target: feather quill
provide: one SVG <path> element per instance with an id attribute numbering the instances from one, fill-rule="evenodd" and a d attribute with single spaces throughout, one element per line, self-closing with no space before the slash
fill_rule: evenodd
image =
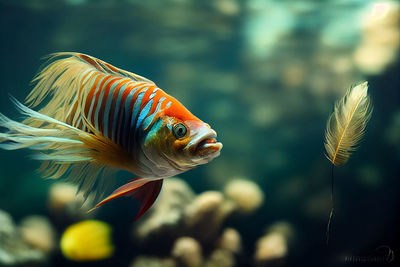
<path id="1" fill-rule="evenodd" d="M 325 143 L 326 155 L 333 165 L 339 166 L 344 165 L 348 160 L 351 155 L 356 149 L 364 134 L 367 123 L 371 117 L 372 107 L 370 99 L 368 95 L 368 82 L 363 82 L 350 89 L 342 99 L 338 101 L 335 105 L 334 111 L 328 120 L 325 135 Z"/>

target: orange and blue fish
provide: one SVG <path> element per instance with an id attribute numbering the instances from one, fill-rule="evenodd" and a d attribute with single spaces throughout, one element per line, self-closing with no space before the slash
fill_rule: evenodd
<path id="1" fill-rule="evenodd" d="M 94 57 L 79 53 L 57 53 L 52 55 L 47 66 L 34 78 L 35 86 L 26 99 L 26 106 L 13 98 L 16 108 L 27 118 L 21 122 L 14 121 L 0 113 L 0 127 L 7 128 L 8 132 L 0 133 L 0 147 L 9 150 L 27 148 L 38 151 L 33 157 L 44 162 L 40 169 L 44 177 L 56 179 L 63 177 L 76 184 L 88 195 L 95 192 L 98 197 L 104 192 L 114 172 L 122 169 L 130 172 L 139 177 L 127 182 L 95 206 L 94 209 L 115 198 L 122 196 L 131 196 L 140 202 L 140 206 L 136 219 L 146 212 L 155 201 L 162 187 L 163 179 L 173 176 L 191 169 L 198 165 L 207 163 L 219 155 L 222 145 L 217 139 L 217 134 L 209 125 L 195 116 L 177 100 L 156 86 L 152 81 L 133 73 L 120 69 Z M 40 107 L 39 111 L 33 111 L 34 107 Z"/>

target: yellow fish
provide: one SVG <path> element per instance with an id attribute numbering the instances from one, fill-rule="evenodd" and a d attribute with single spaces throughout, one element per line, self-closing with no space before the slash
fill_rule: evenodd
<path id="1" fill-rule="evenodd" d="M 72 225 L 67 228 L 62 235 L 60 245 L 61 250 L 64 256 L 69 259 L 75 261 L 89 261 L 105 259 L 111 256 L 114 250 L 114 247 L 111 241 L 111 227 L 105 222 L 94 220 L 87 220 Z"/>

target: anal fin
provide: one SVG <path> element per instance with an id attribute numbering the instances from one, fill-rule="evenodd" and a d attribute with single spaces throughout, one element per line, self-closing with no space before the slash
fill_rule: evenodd
<path id="1" fill-rule="evenodd" d="M 136 218 L 134 219 L 135 221 L 138 219 L 150 208 L 157 198 L 160 192 L 163 183 L 163 179 L 157 180 L 153 180 L 137 178 L 125 184 L 117 189 L 110 195 L 96 205 L 95 207 L 88 211 L 88 213 L 92 211 L 100 206 L 113 199 L 123 196 L 132 196 L 132 198 L 138 201 L 140 206 Z"/>
<path id="2" fill-rule="evenodd" d="M 138 220 L 153 204 L 157 198 L 161 190 L 163 182 L 163 179 L 158 180 L 152 181 L 147 183 L 139 189 L 134 192 L 133 197 L 135 199 L 139 201 L 140 205 L 140 207 L 136 217 L 134 220 Z"/>

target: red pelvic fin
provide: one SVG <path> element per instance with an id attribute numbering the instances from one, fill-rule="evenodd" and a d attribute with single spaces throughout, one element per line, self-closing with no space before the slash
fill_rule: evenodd
<path id="1" fill-rule="evenodd" d="M 87 212 L 88 213 L 92 211 L 107 202 L 118 197 L 124 196 L 132 194 L 135 190 L 142 186 L 151 181 L 152 180 L 136 178 L 138 179 L 134 179 L 115 190 L 113 193 L 100 202 L 94 207 Z"/>
<path id="2" fill-rule="evenodd" d="M 157 198 L 160 192 L 163 183 L 163 179 L 158 180 L 154 180 L 142 179 L 138 178 L 132 180 L 124 185 L 115 190 L 113 193 L 97 204 L 95 207 L 88 211 L 88 213 L 92 211 L 107 202 L 113 199 L 123 196 L 131 196 L 139 202 L 140 206 L 138 213 L 135 220 L 139 219 L 152 205 Z"/>
<path id="3" fill-rule="evenodd" d="M 140 207 L 137 215 L 135 219 L 134 218 L 135 221 L 139 219 L 153 204 L 157 198 L 159 194 L 162 187 L 163 182 L 163 178 L 159 180 L 151 181 L 147 183 L 143 186 L 137 190 L 135 192 L 133 196 L 134 199 L 138 200 Z"/>

